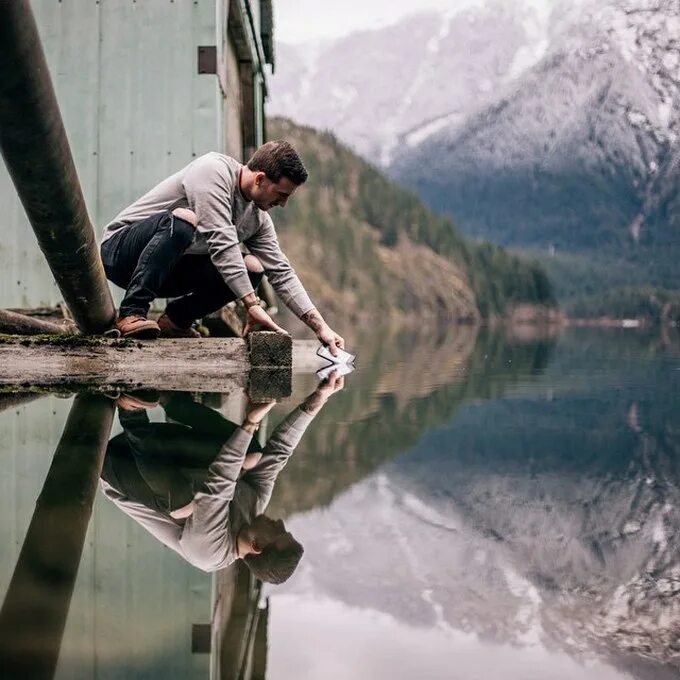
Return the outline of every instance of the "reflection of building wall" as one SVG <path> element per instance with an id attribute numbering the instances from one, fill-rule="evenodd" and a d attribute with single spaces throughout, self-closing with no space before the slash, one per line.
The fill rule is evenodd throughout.
<path id="1" fill-rule="evenodd" d="M 211 676 L 215 678 L 225 678 L 261 679 L 265 677 L 267 661 L 268 601 L 261 601 L 262 584 L 251 574 L 247 566 L 242 561 L 238 561 L 228 568 L 215 573 L 214 582 L 215 599 L 212 638 Z"/>
<path id="2" fill-rule="evenodd" d="M 195 569 L 157 541 L 102 496 L 98 494 L 86 539 L 65 629 L 57 675 L 61 678 L 132 677 L 164 678 L 177 677 L 208 677 L 209 656 L 192 654 L 192 624 L 211 622 L 211 576 Z M 3 411 L 0 415 L 0 453 L 4 472 L 0 480 L 0 537 L 3 547 L 0 557 L 0 597 L 4 598 L 42 487 L 72 401 L 46 397 L 27 406 Z"/>
<path id="3" fill-rule="evenodd" d="M 0 598 L 4 596 L 39 494 L 70 407 L 70 401 L 54 399 L 42 399 L 24 406 L 3 410 L 0 414 L 0 460 L 2 464 L 2 474 L 0 478 L 0 541 L 3 548 L 0 552 Z M 26 416 L 29 412 L 33 415 L 30 423 Z"/>
<path id="4" fill-rule="evenodd" d="M 36 0 L 32 3 L 63 118 L 90 215 L 99 235 L 110 218 L 157 182 L 208 150 L 223 151 L 241 159 L 262 142 L 266 63 L 272 63 L 270 8 L 268 0 L 205 0 L 169 2 L 165 0 L 107 0 L 103 2 Z M 3 206 L 4 239 L 0 247 L 0 269 L 5 277 L 0 288 L 0 307 L 35 307 L 54 304 L 61 299 L 4 166 L 0 162 L 0 202 Z"/>
<path id="5" fill-rule="evenodd" d="M 262 678 L 266 664 L 267 607 L 259 608 L 261 586 L 242 561 L 212 575 L 194 568 L 99 494 L 95 500 L 89 525 L 84 513 L 89 516 L 91 493 L 98 485 L 98 470 L 110 429 L 114 405 L 102 396 L 79 396 L 73 408 L 71 400 L 4 397 L 0 402 L 0 452 L 4 465 L 0 486 L 0 538 L 4 547 L 0 559 L 0 622 L 3 628 L 0 664 L 32 671 L 57 661 L 57 678 L 131 677 L 166 678 L 207 677 L 211 669 L 215 678 Z M 59 540 L 44 540 L 58 533 Z M 106 423 L 96 414 L 108 416 Z M 121 429 L 117 423 L 111 436 Z M 82 436 L 84 426 L 92 429 Z M 32 649 L 31 655 L 18 650 Z M 154 410 L 152 420 L 161 415 Z"/>

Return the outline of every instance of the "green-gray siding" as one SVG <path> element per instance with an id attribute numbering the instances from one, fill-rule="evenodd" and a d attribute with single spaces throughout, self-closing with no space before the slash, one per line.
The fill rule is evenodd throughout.
<path id="1" fill-rule="evenodd" d="M 197 52 L 198 45 L 223 45 L 223 34 L 217 39 L 218 27 L 223 33 L 224 0 L 35 0 L 32 4 L 90 214 L 99 236 L 106 221 L 155 183 L 207 150 L 224 150 L 223 100 L 217 77 L 209 74 L 198 75 Z M 51 306 L 61 299 L 4 166 L 0 163 L 0 203 L 3 207 L 3 237 L 0 241 L 0 308 Z"/>

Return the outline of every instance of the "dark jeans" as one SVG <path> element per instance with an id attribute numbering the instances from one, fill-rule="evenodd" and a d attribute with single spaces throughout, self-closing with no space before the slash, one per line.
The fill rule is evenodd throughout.
<path id="1" fill-rule="evenodd" d="M 218 455 L 223 445 L 238 427 L 219 413 L 195 401 L 185 394 L 176 394 L 164 407 L 167 416 L 177 422 L 150 422 L 146 411 L 130 412 L 119 410 L 119 418 L 124 431 L 110 440 L 101 474 L 102 478 L 127 497 L 166 515 L 191 501 L 207 476 L 209 467 Z M 254 438 L 250 443 L 247 452 L 262 452 L 262 448 Z"/>
<path id="2" fill-rule="evenodd" d="M 216 311 L 236 298 L 212 262 L 209 255 L 184 255 L 194 239 L 195 229 L 191 224 L 174 216 L 169 212 L 160 212 L 120 230 L 102 244 L 101 253 L 107 279 L 127 290 L 119 311 L 119 317 L 134 315 L 146 316 L 152 301 L 158 297 L 175 298 L 167 304 L 166 313 L 175 324 L 185 328 L 190 326 L 193 321 Z M 257 288 L 263 275 L 259 273 L 248 272 L 253 288 Z"/>

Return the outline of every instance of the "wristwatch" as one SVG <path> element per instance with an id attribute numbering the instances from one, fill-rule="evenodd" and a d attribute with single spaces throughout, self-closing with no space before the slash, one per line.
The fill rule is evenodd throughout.
<path id="1" fill-rule="evenodd" d="M 259 430 L 261 423 L 259 422 L 255 422 L 251 420 L 246 416 L 242 425 L 247 426 L 249 426 L 253 428 L 253 433 L 257 432 Z"/>
<path id="2" fill-rule="evenodd" d="M 250 307 L 255 306 L 260 306 L 261 304 L 261 299 L 256 295 L 254 299 L 248 302 L 244 301 L 244 305 L 246 310 L 250 309 Z"/>

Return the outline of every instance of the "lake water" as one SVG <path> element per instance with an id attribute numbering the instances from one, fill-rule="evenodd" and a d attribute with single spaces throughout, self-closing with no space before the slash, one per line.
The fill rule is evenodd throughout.
<path id="1" fill-rule="evenodd" d="M 394 334 L 357 342 L 358 369 L 314 416 L 300 414 L 317 387 L 314 375 L 295 376 L 292 395 L 271 410 L 258 436 L 266 454 L 253 468 L 275 459 L 265 494 L 267 516 L 281 518 L 305 552 L 294 574 L 283 585 L 260 584 L 241 560 L 212 574 L 204 571 L 229 558 L 222 545 L 237 514 L 220 515 L 214 500 L 230 490 L 213 485 L 212 523 L 200 520 L 201 504 L 188 519 L 169 515 L 206 492 L 222 426 L 201 430 L 198 424 L 221 416 L 241 423 L 244 403 L 233 395 L 164 395 L 159 406 L 118 415 L 107 397 L 80 394 L 0 399 L 0 447 L 4 472 L 0 481 L 0 587 L 5 598 L 0 614 L 0 677 L 119 678 L 415 679 L 606 680 L 680 678 L 680 345 L 678 339 L 635 331 L 570 330 L 555 339 L 510 338 L 465 328 L 432 335 Z M 256 477 L 254 471 L 240 471 L 233 480 L 239 489 Z M 102 482 L 98 468 L 108 446 Z"/>

